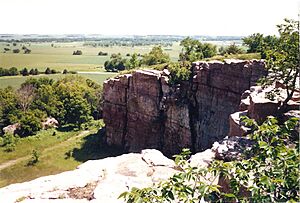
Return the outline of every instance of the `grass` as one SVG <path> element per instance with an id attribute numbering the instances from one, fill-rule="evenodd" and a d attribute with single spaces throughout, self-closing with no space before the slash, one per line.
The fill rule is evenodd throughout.
<path id="1" fill-rule="evenodd" d="M 55 80 L 61 79 L 62 78 L 66 76 L 63 74 L 54 74 L 52 75 L 46 75 L 28 76 L 10 76 L 0 77 L 0 87 L 3 88 L 10 86 L 14 88 L 19 88 L 23 82 L 24 83 L 28 78 L 32 77 L 36 78 L 45 77 L 45 76 Z M 79 75 L 92 80 L 100 84 L 102 84 L 104 80 L 105 80 L 108 78 L 116 75 L 116 73 L 106 73 L 106 72 L 102 74 L 93 74 L 81 73 L 77 75 Z"/>
<path id="2" fill-rule="evenodd" d="M 225 60 L 223 59 L 233 59 L 248 60 L 257 59 L 261 59 L 260 53 L 249 53 L 247 54 L 232 54 L 223 56 L 219 55 L 206 59 L 206 61 L 216 60 L 223 61 Z"/>
<path id="3" fill-rule="evenodd" d="M 99 120 L 96 125 L 91 125 L 88 132 L 83 133 L 83 131 L 78 131 L 72 130 L 67 132 L 52 129 L 40 131 L 37 135 L 25 138 L 21 138 L 17 144 L 15 152 L 4 152 L 4 148 L 0 148 L 0 164 L 10 160 L 14 160 L 21 157 L 28 156 L 25 160 L 22 160 L 11 166 L 0 170 L 0 188 L 10 184 L 32 180 L 38 177 L 54 174 L 69 170 L 73 170 L 77 166 L 85 161 L 92 159 L 104 158 L 110 156 L 114 156 L 120 154 L 118 150 L 106 148 L 108 147 L 101 146 L 101 135 L 99 132 Z M 36 165 L 30 166 L 26 165 L 31 158 L 30 155 L 35 148 L 40 154 L 39 161 Z M 56 131 L 56 136 L 52 135 L 54 131 Z"/>

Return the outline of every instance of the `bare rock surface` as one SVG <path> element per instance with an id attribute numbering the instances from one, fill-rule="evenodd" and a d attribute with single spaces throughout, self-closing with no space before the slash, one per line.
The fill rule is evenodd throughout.
<path id="1" fill-rule="evenodd" d="M 158 149 L 168 156 L 180 153 L 182 148 L 190 148 L 195 152 L 202 151 L 211 147 L 214 142 L 222 139 L 229 133 L 229 115 L 238 110 L 242 93 L 255 83 L 259 77 L 266 74 L 265 65 L 264 61 L 253 60 L 249 61 L 233 60 L 227 60 L 223 62 L 216 61 L 212 62 L 194 62 L 191 68 L 191 79 L 172 86 L 168 84 L 170 73 L 166 70 L 162 71 L 152 70 L 138 70 L 131 74 L 122 75 L 104 82 L 104 99 L 103 116 L 106 126 L 107 140 L 108 144 L 123 147 L 125 151 L 134 152 L 147 148 L 153 148 Z"/>
<path id="2" fill-rule="evenodd" d="M 222 140 L 214 143 L 212 148 L 211 151 L 215 153 L 215 158 L 221 160 L 228 161 L 237 160 L 241 160 L 246 157 L 242 156 L 246 150 L 248 150 L 256 143 L 253 141 L 245 137 L 233 136 L 231 137 L 226 137 Z"/>
<path id="3" fill-rule="evenodd" d="M 139 153 L 131 153 L 115 157 L 111 157 L 99 160 L 91 160 L 84 163 L 74 170 L 65 172 L 59 174 L 42 177 L 28 182 L 13 184 L 0 189 L 0 202 L 11 203 L 18 201 L 29 203 L 75 203 L 79 202 L 82 203 L 87 202 L 96 203 L 110 202 L 108 203 L 123 202 L 118 197 L 122 192 L 127 191 L 133 187 L 137 187 L 141 188 L 150 186 L 168 178 L 178 171 L 175 168 L 174 161 L 164 156 L 160 151 L 153 149 L 147 149 Z M 208 151 L 203 154 L 200 153 L 195 155 L 191 158 L 191 162 L 198 166 L 207 166 L 214 156 L 214 154 Z"/>

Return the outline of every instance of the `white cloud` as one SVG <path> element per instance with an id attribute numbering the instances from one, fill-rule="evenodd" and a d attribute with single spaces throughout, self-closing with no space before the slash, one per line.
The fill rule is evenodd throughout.
<path id="1" fill-rule="evenodd" d="M 255 32 L 259 32 L 267 34 L 276 34 L 276 24 L 279 24 L 285 17 L 297 19 L 299 4 L 297 0 L 199 0 L 0 0 L 0 6 L 1 10 L 0 15 L 1 22 L 0 33 L 7 33 L 26 34 L 30 33 L 43 34 L 63 34 L 76 33 L 91 34 L 91 33 L 116 35 L 129 34 L 169 34 L 192 35 L 247 35 Z"/>

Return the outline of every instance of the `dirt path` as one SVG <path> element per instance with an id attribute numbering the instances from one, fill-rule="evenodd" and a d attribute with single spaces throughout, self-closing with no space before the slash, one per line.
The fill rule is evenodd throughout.
<path id="1" fill-rule="evenodd" d="M 60 147 L 61 146 L 66 142 L 74 140 L 84 136 L 90 132 L 89 130 L 87 130 L 80 132 L 78 135 L 71 137 L 64 141 L 58 144 L 47 148 L 42 151 L 43 152 L 47 152 L 55 149 Z M 19 162 L 29 159 L 31 156 L 32 155 L 28 155 L 16 159 L 5 162 L 1 164 L 0 165 L 0 171 L 4 169 L 5 168 L 9 167 L 18 163 Z"/>

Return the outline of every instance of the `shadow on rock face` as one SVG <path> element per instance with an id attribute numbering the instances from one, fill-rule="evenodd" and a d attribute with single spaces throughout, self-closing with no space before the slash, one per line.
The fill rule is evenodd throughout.
<path id="1" fill-rule="evenodd" d="M 107 145 L 104 140 L 105 136 L 105 128 L 101 128 L 97 133 L 91 134 L 85 137 L 83 143 L 80 148 L 75 148 L 66 153 L 66 159 L 72 157 L 76 160 L 82 162 L 84 162 L 89 160 L 104 159 L 102 158 L 117 156 L 123 154 L 123 151 L 119 148 Z"/>

